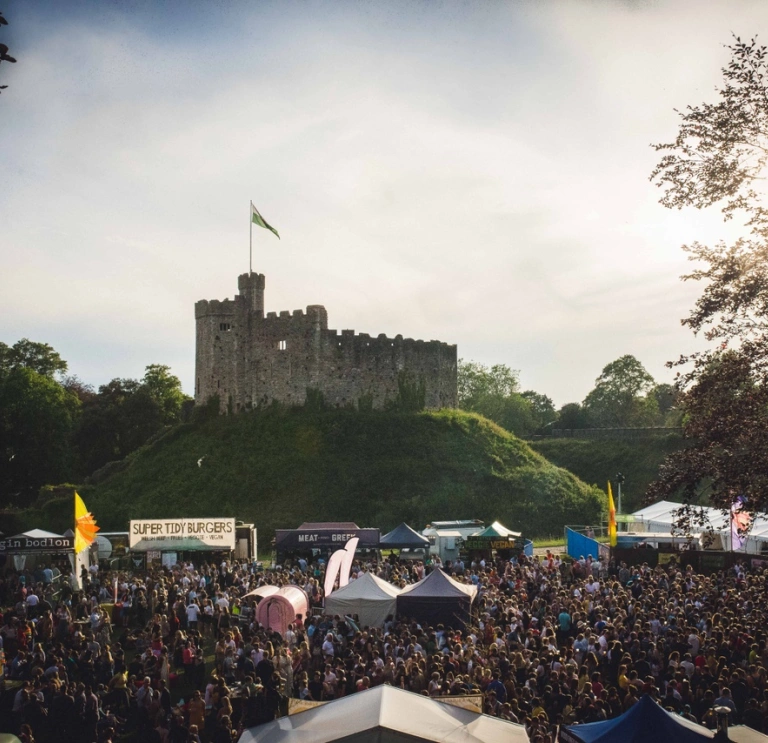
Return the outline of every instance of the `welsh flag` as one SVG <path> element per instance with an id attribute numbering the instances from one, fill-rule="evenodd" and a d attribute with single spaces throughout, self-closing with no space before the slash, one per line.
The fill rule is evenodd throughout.
<path id="1" fill-rule="evenodd" d="M 269 230 L 273 233 L 280 239 L 278 231 L 266 222 L 262 216 L 251 201 L 251 217 L 252 223 L 256 224 L 261 227 Z"/>

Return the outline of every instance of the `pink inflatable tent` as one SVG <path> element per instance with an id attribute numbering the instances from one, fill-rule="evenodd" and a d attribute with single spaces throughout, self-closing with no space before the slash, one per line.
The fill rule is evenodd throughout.
<path id="1" fill-rule="evenodd" d="M 279 587 L 272 585 L 263 585 L 251 591 L 243 596 L 243 598 L 255 597 L 259 601 L 266 597 L 274 594 L 279 591 Z"/>
<path id="2" fill-rule="evenodd" d="M 297 586 L 289 585 L 281 588 L 276 592 L 263 598 L 257 607 L 257 619 L 260 624 L 279 633 L 284 636 L 289 624 L 295 623 L 297 615 L 301 615 L 302 619 L 306 618 L 309 607 L 309 601 L 305 592 Z"/>

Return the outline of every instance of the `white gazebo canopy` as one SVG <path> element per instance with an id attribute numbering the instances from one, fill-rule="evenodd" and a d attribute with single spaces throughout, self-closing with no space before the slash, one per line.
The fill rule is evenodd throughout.
<path id="1" fill-rule="evenodd" d="M 348 743 L 402 743 L 420 741 L 442 743 L 529 743 L 524 726 L 436 701 L 430 698 L 397 688 L 383 685 L 336 700 L 316 708 L 245 730 L 239 743 L 327 743 L 343 739 Z"/>

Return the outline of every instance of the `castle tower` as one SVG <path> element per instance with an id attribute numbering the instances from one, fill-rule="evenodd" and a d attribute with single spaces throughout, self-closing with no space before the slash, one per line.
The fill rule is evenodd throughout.
<path id="1" fill-rule="evenodd" d="M 248 274 L 241 274 L 238 278 L 238 287 L 240 295 L 246 299 L 246 306 L 249 312 L 253 312 L 258 318 L 264 318 L 264 304 L 265 274 L 251 273 Z"/>
<path id="2" fill-rule="evenodd" d="M 238 293 L 233 300 L 201 300 L 195 304 L 196 332 L 196 360 L 195 403 L 200 405 L 217 395 L 221 412 L 246 410 L 275 401 L 290 405 L 303 405 L 310 391 L 322 394 L 326 404 L 338 407 L 384 407 L 398 396 L 404 374 L 410 384 L 420 384 L 424 391 L 424 403 L 428 408 L 455 407 L 457 403 L 457 346 L 438 342 L 415 340 L 398 335 L 393 338 L 328 329 L 328 314 L 322 305 L 308 305 L 307 309 L 264 313 L 265 275 L 251 272 L 238 276 Z"/>

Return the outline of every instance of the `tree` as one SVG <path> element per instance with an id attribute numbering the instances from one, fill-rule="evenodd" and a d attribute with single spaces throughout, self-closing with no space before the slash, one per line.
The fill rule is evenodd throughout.
<path id="1" fill-rule="evenodd" d="M 700 209 L 720 204 L 725 218 L 730 219 L 741 211 L 748 216 L 747 223 L 755 234 L 764 236 L 768 221 L 768 212 L 763 205 L 761 195 L 755 188 L 757 182 L 763 179 L 768 158 L 768 97 L 766 89 L 766 47 L 758 45 L 754 37 L 748 44 L 734 36 L 734 43 L 726 47 L 731 53 L 730 63 L 722 69 L 724 84 L 719 91 L 720 100 L 716 103 L 704 103 L 698 106 L 688 106 L 684 112 L 677 111 L 682 121 L 674 142 L 653 145 L 656 150 L 665 153 L 649 178 L 664 190 L 660 202 L 666 207 L 680 209 L 691 205 Z"/>
<path id="2" fill-rule="evenodd" d="M 11 63 L 15 63 L 16 59 L 8 54 L 9 50 L 8 46 L 0 42 L 0 63 L 5 62 Z M 1 27 L 9 24 L 0 11 L 0 27 Z M 0 85 L 0 91 L 4 90 L 9 86 L 6 85 Z"/>
<path id="3" fill-rule="evenodd" d="M 146 367 L 144 376 L 141 382 L 142 386 L 159 407 L 163 425 L 173 425 L 179 422 L 183 404 L 188 398 L 182 391 L 181 382 L 177 376 L 170 374 L 170 366 L 154 364 Z"/>
<path id="4" fill-rule="evenodd" d="M 459 407 L 484 416 L 519 436 L 528 436 L 540 427 L 534 405 L 531 401 L 519 393 L 518 372 L 501 363 L 489 367 L 477 362 L 460 360 L 458 370 Z"/>
<path id="5" fill-rule="evenodd" d="M 43 484 L 66 480 L 71 470 L 72 454 L 70 442 L 79 410 L 79 399 L 48 376 L 26 367 L 17 366 L 0 377 L 0 492 L 6 499 L 11 495 L 36 491 Z"/>
<path id="6" fill-rule="evenodd" d="M 11 348 L 4 343 L 0 342 L 0 373 L 6 372 L 20 368 L 26 368 L 31 369 L 42 375 L 52 378 L 57 374 L 66 372 L 68 365 L 50 344 L 34 342 L 24 338 L 15 343 Z"/>
<path id="7" fill-rule="evenodd" d="M 743 222 L 747 234 L 730 245 L 723 242 L 711 247 L 695 242 L 685 247 L 690 259 L 704 264 L 682 278 L 704 282 L 703 292 L 683 324 L 713 343 L 706 351 L 684 355 L 669 365 L 679 367 L 676 385 L 685 414 L 684 433 L 689 446 L 666 459 L 658 481 L 649 488 L 648 497 L 655 498 L 682 494 L 688 503 L 694 501 L 705 482 L 710 502 L 727 510 L 736 494 L 748 496 L 751 509 L 768 509 L 767 471 L 763 463 L 768 437 L 768 293 L 768 215 L 759 184 L 765 179 L 768 160 L 768 72 L 766 47 L 736 38 L 728 48 L 732 57 L 725 68 L 717 102 L 690 106 L 682 113 L 678 135 L 672 143 L 655 145 L 664 155 L 650 177 L 664 190 L 661 203 L 670 208 L 719 206 L 726 221 L 738 216 Z"/>
<path id="8" fill-rule="evenodd" d="M 633 355 L 625 355 L 605 366 L 595 383 L 595 388 L 586 396 L 583 406 L 593 424 L 599 427 L 638 426 L 651 425 L 657 416 L 658 410 L 655 398 L 647 396 L 655 384 L 654 379 Z"/>
<path id="9" fill-rule="evenodd" d="M 460 409 L 481 398 L 491 396 L 504 398 L 519 391 L 519 372 L 502 364 L 498 364 L 488 367 L 477 362 L 460 359 L 458 366 L 458 399 Z"/>
<path id="10" fill-rule="evenodd" d="M 558 421 L 557 425 L 559 429 L 581 429 L 590 427 L 590 423 L 587 412 L 579 403 L 569 403 L 562 406 L 558 414 Z"/>
<path id="11" fill-rule="evenodd" d="M 547 396 L 532 390 L 527 390 L 521 393 L 521 396 L 531 404 L 536 420 L 537 428 L 542 428 L 557 420 L 558 416 L 554 406 L 553 400 Z"/>
<path id="12" fill-rule="evenodd" d="M 80 394 L 84 395 L 82 415 L 75 438 L 79 464 L 78 471 L 80 476 L 88 475 L 111 461 L 122 459 L 141 446 L 165 427 L 181 422 L 182 407 L 188 398 L 182 393 L 180 380 L 170 373 L 170 367 L 163 365 L 148 365 L 142 380 L 116 378 L 99 388 L 98 393 L 89 395 L 87 389 L 80 389 Z"/>

